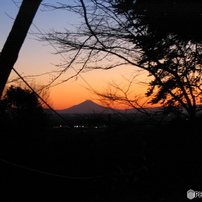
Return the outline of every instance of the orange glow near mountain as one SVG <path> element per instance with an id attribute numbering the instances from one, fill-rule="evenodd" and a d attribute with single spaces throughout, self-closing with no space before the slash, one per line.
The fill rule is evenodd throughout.
<path id="1" fill-rule="evenodd" d="M 82 75 L 88 83 L 88 85 L 80 78 L 76 80 L 74 79 L 70 81 L 57 86 L 50 89 L 50 93 L 51 101 L 53 108 L 58 109 L 64 109 L 80 103 L 86 100 L 91 100 L 97 103 L 102 105 L 106 105 L 106 102 L 102 101 L 102 97 L 95 94 L 97 93 L 106 93 L 109 91 L 114 92 L 117 90 L 111 85 L 115 83 L 122 89 L 117 92 L 120 96 L 124 96 L 121 90 L 126 91 L 129 85 L 125 78 L 123 78 L 123 73 L 120 72 L 120 69 L 109 70 L 105 71 L 95 70 Z M 141 79 L 141 81 L 145 81 L 145 76 L 141 76 L 133 82 L 137 84 L 132 85 L 128 93 L 129 98 L 132 100 L 141 96 L 140 103 L 144 103 L 145 101 L 144 94 L 147 88 L 146 86 L 139 83 Z M 127 108 L 131 108 L 132 106 L 127 105 L 114 102 L 112 107 L 115 108 L 123 109 Z M 130 77 L 130 71 L 126 68 L 124 72 L 129 71 L 127 76 Z M 91 88 L 89 86 L 90 84 Z"/>
<path id="2" fill-rule="evenodd" d="M 55 109 L 64 109 L 80 103 L 86 100 L 91 100 L 101 105 L 100 99 L 95 92 L 103 93 L 110 89 L 110 85 L 107 83 L 115 83 L 123 89 L 123 90 L 127 88 L 128 83 L 127 79 L 130 80 L 137 72 L 138 68 L 129 66 L 123 66 L 108 70 L 95 70 L 84 73 L 70 80 L 59 85 L 55 85 L 71 77 L 76 74 L 80 67 L 74 64 L 74 68 L 67 69 L 64 74 L 56 80 L 50 88 L 50 104 Z M 48 42 L 44 42 L 37 40 L 37 37 L 30 33 L 38 33 L 36 27 L 32 25 L 24 43 L 20 51 L 19 57 L 14 67 L 28 83 L 33 82 L 37 85 L 48 85 L 53 79 L 57 77 L 58 73 L 57 71 L 62 70 L 61 64 L 65 64 L 64 57 L 59 54 L 52 54 L 57 51 Z M 42 12 L 40 8 L 34 20 L 34 25 L 44 33 L 52 28 L 56 30 L 60 30 L 64 28 L 71 28 L 70 24 L 77 23 L 76 18 L 72 18 L 69 13 L 60 11 L 48 12 Z M 12 1 L 0 1 L 0 7 L 4 12 L 0 12 L 0 19 L 2 23 L 0 23 L 1 36 L 0 43 L 0 48 L 2 48 L 11 29 L 13 22 L 13 20 L 7 16 L 11 16 L 14 19 L 18 11 L 18 9 Z M 134 85 L 131 90 L 131 98 L 135 95 L 144 94 L 146 91 L 146 85 L 138 85 L 138 83 L 143 82 L 148 82 L 147 74 L 138 73 L 138 77 L 134 79 Z M 8 80 L 12 80 L 17 78 L 16 74 L 13 71 Z M 117 108 L 125 108 L 126 106 L 117 105 Z M 66 22 L 68 18 L 71 22 Z M 67 1 L 63 0 L 64 4 Z"/>

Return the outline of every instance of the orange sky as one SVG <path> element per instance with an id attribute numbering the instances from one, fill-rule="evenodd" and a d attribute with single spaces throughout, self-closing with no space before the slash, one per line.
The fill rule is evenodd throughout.
<path id="1" fill-rule="evenodd" d="M 81 74 L 82 77 L 79 76 L 64 83 L 50 88 L 50 104 L 56 109 L 64 109 L 90 99 L 100 104 L 99 99 L 92 91 L 88 90 L 89 84 L 95 91 L 104 92 L 108 87 L 108 83 L 113 81 L 122 86 L 127 85 L 126 81 L 123 77 L 130 79 L 132 75 L 135 75 L 134 71 L 139 69 L 129 66 L 124 67 L 120 67 L 110 70 L 105 71 L 101 70 L 95 70 Z M 57 70 L 58 67 L 54 66 L 64 62 L 61 55 L 54 55 L 55 51 L 53 47 L 47 42 L 42 42 L 37 40 L 36 36 L 30 33 L 38 33 L 35 26 L 32 25 L 26 39 L 20 52 L 18 60 L 15 65 L 15 69 L 23 76 L 32 75 L 36 75 Z M 34 25 L 44 33 L 51 29 L 60 30 L 64 28 L 71 27 L 71 24 L 78 23 L 78 19 L 74 18 L 64 11 L 44 12 L 40 7 L 34 20 Z M 18 8 L 14 5 L 12 1 L 8 0 L 6 1 L 0 1 L 0 28 L 1 32 L 0 45 L 1 50 L 13 24 L 13 20 L 18 12 Z M 32 77 L 37 85 L 46 85 L 58 74 L 52 73 L 38 77 Z M 68 78 L 75 74 L 75 70 L 73 69 L 68 69 L 63 76 L 58 79 L 56 83 Z M 136 85 L 131 88 L 135 91 L 135 94 L 145 93 L 147 91 L 144 85 Z M 140 74 L 135 81 L 136 83 L 140 82 L 148 82 L 148 77 L 144 74 Z M 10 80 L 17 76 L 12 72 L 9 79 Z M 53 0 L 44 0 L 44 3 L 49 3 Z M 66 0 L 60 0 L 60 2 L 65 1 Z M 28 83 L 31 80 L 27 79 Z M 75 69 L 78 67 L 74 66 Z"/>
<path id="2" fill-rule="evenodd" d="M 112 81 L 117 82 L 115 83 L 119 84 L 124 87 L 127 83 L 125 79 L 123 78 L 122 74 L 123 72 L 126 77 L 127 71 L 129 75 L 132 68 L 130 68 L 132 67 L 128 68 L 127 67 L 122 69 L 122 72 L 118 67 L 117 69 L 104 71 L 100 70 L 94 70 L 90 72 L 82 74 L 81 73 L 82 78 L 80 77 L 79 76 L 77 80 L 73 79 L 69 81 L 68 82 L 55 87 L 50 90 L 52 101 L 54 108 L 59 109 L 63 109 L 79 103 L 89 99 L 94 101 L 98 103 L 100 103 L 100 97 L 97 96 L 96 93 L 92 92 L 94 90 L 97 92 L 106 92 L 110 85 L 108 83 Z M 145 87 L 141 86 L 134 85 L 131 89 L 131 91 L 135 91 L 134 94 L 139 94 L 145 92 Z M 83 77 L 88 83 L 87 85 L 82 79 Z M 89 83 L 93 90 L 88 88 L 90 88 L 88 85 Z"/>

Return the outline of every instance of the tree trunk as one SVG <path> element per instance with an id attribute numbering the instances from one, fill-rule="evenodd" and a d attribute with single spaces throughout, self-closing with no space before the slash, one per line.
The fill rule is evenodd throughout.
<path id="1" fill-rule="evenodd" d="M 23 0 L 17 16 L 7 39 L 2 50 L 0 57 L 0 99 L 3 91 L 11 71 L 14 65 L 17 60 L 19 52 L 24 41 L 26 37 L 27 33 L 35 15 L 42 0 Z"/>

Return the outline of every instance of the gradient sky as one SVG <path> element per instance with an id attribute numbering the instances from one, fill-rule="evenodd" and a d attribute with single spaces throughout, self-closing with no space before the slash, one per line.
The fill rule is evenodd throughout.
<path id="1" fill-rule="evenodd" d="M 61 55 L 55 55 L 55 50 L 48 42 L 44 42 L 37 40 L 37 36 L 32 33 L 39 33 L 35 26 L 42 32 L 45 33 L 52 29 L 59 31 L 66 29 L 71 29 L 73 28 L 72 24 L 78 24 L 80 20 L 78 17 L 69 12 L 60 10 L 54 11 L 44 11 L 44 7 L 41 5 L 33 21 L 34 25 L 32 25 L 25 41 L 21 49 L 18 60 L 15 65 L 15 68 L 22 76 L 42 74 L 47 72 L 51 73 L 38 77 L 33 77 L 36 84 L 46 85 L 58 74 L 51 72 L 58 69 L 55 65 L 62 64 L 64 60 Z M 127 84 L 124 78 L 130 79 L 135 73 L 135 68 L 130 66 L 121 67 L 110 70 L 95 70 L 83 73 L 79 76 L 59 85 L 50 88 L 50 104 L 56 109 L 64 109 L 89 99 L 99 103 L 99 98 L 93 92 L 89 90 L 89 85 L 96 91 L 102 92 L 109 87 L 108 83 L 113 81 L 122 86 Z M 1 50 L 11 29 L 13 23 L 18 11 L 18 7 L 14 4 L 12 0 L 0 0 L 0 48 Z M 70 77 L 76 73 L 74 69 L 68 69 L 56 83 L 62 80 Z M 132 87 L 136 94 L 144 93 L 146 89 L 144 85 L 137 84 Z M 142 74 L 137 77 L 135 83 L 142 82 L 147 82 L 149 78 Z M 44 0 L 43 3 L 55 3 L 57 0 Z M 12 71 L 9 80 L 17 77 Z M 57 2 L 65 3 L 67 0 L 58 0 Z M 15 1 L 20 5 L 21 0 Z"/>

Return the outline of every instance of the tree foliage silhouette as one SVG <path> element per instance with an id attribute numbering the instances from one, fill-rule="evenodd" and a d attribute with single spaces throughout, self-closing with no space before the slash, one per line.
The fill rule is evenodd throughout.
<path id="1" fill-rule="evenodd" d="M 201 43 L 201 36 L 202 32 L 199 28 L 201 27 L 202 13 L 201 8 L 202 10 L 202 4 L 200 0 L 192 0 L 194 1 L 188 0 L 183 1 L 181 0 L 152 0 L 154 1 L 146 0 L 117 0 L 115 1 L 111 1 L 117 13 L 122 14 L 126 16 L 128 20 L 127 25 L 131 27 L 146 29 L 147 33 L 153 34 L 157 40 L 164 37 L 168 34 L 173 34 L 177 36 L 183 40 L 189 40 Z"/>
<path id="2" fill-rule="evenodd" d="M 6 127 L 9 126 L 7 125 L 12 126 L 14 130 L 18 130 L 22 131 L 23 130 L 27 131 L 41 129 L 46 125 L 47 118 L 45 113 L 38 99 L 37 95 L 29 90 L 25 89 L 23 89 L 20 87 L 10 86 L 7 90 L 3 98 L 0 103 L 1 109 L 2 121 L 5 122 Z"/>
<path id="3" fill-rule="evenodd" d="M 68 68 L 75 63 L 80 66 L 80 71 L 85 68 L 96 69 L 110 69 L 118 66 L 131 65 L 147 71 L 148 75 L 152 77 L 146 96 L 151 97 L 150 103 L 160 103 L 167 107 L 176 106 L 181 106 L 186 110 L 191 119 L 195 119 L 197 112 L 201 110 L 199 105 L 201 98 L 201 77 L 202 71 L 201 58 L 202 54 L 201 37 L 201 33 L 202 3 L 197 0 L 193 1 L 189 0 L 184 1 L 178 0 L 156 0 L 152 1 L 146 0 L 110 0 L 106 1 L 100 0 L 93 0 L 86 2 L 79 0 L 75 6 L 60 4 L 57 6 L 51 6 L 57 9 L 64 9 L 79 14 L 83 19 L 83 23 L 78 27 L 76 32 L 65 31 L 64 33 L 55 31 L 48 34 L 44 39 L 54 42 L 60 46 L 62 52 L 67 52 L 71 56 L 67 65 Z"/>
<path id="4" fill-rule="evenodd" d="M 129 4 L 124 4 L 124 1 L 120 0 L 114 7 L 116 7 L 118 13 L 126 15 L 127 13 L 128 18 L 127 27 L 138 29 L 138 35 L 130 39 L 141 49 L 140 57 L 138 63 L 147 68 L 154 79 L 150 84 L 150 87 L 145 95 L 149 96 L 154 95 L 154 96 L 150 103 L 159 103 L 159 102 L 168 106 L 180 105 L 186 109 L 191 118 L 195 119 L 196 113 L 201 109 L 196 105 L 200 103 L 201 95 L 201 55 L 202 57 L 201 34 L 200 23 L 202 19 L 202 3 L 199 1 L 183 1 L 179 0 L 167 1 L 168 0 L 160 1 L 159 0 L 153 1 L 144 0 L 142 1 L 136 1 L 128 0 Z"/>

